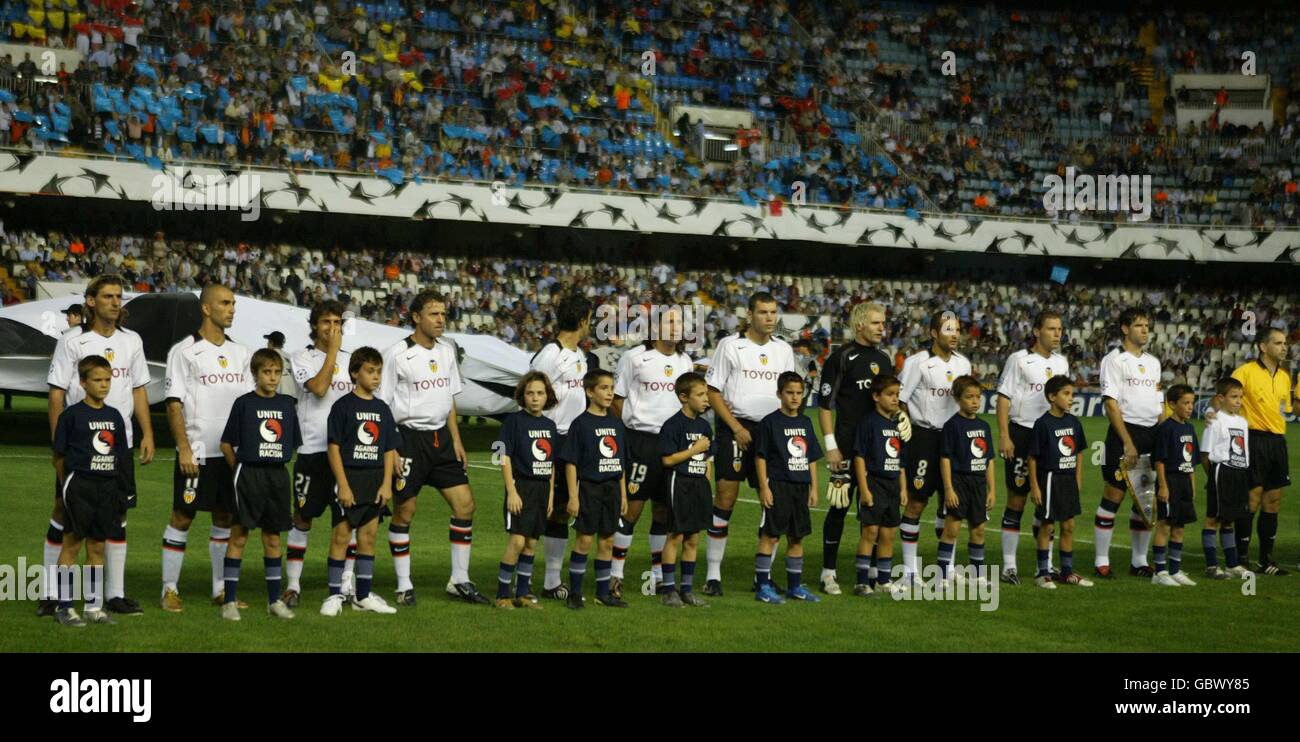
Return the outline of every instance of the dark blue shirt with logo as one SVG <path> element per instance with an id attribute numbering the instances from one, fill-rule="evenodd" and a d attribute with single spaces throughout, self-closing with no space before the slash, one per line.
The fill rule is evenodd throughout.
<path id="1" fill-rule="evenodd" d="M 522 410 L 507 417 L 502 425 L 497 439 L 502 445 L 502 453 L 510 459 L 512 473 L 515 479 L 528 479 L 549 480 L 553 473 L 556 454 L 555 447 L 558 436 L 556 423 L 543 415 L 534 416 Z"/>
<path id="2" fill-rule="evenodd" d="M 869 477 L 890 480 L 897 480 L 901 473 L 904 448 L 904 441 L 900 436 L 894 421 L 881 415 L 877 409 L 871 409 L 859 424 L 854 445 L 854 456 L 864 459 Z"/>
<path id="3" fill-rule="evenodd" d="M 600 416 L 584 411 L 571 423 L 558 456 L 558 460 L 576 465 L 579 481 L 602 482 L 621 478 L 627 466 L 626 433 L 623 423 L 617 416 L 610 413 Z"/>
<path id="4" fill-rule="evenodd" d="M 328 443 L 339 445 L 343 466 L 351 468 L 383 468 L 385 452 L 398 448 L 401 444 L 401 438 L 389 406 L 379 398 L 363 399 L 354 392 L 339 398 L 331 407 L 327 422 Z"/>
<path id="5" fill-rule="evenodd" d="M 235 448 L 237 460 L 242 463 L 259 464 L 287 463 L 293 454 L 302 444 L 296 411 L 296 399 L 287 395 L 278 393 L 271 397 L 261 397 L 254 390 L 237 398 L 231 409 L 221 440 Z"/>
<path id="6" fill-rule="evenodd" d="M 112 477 L 118 475 L 118 460 L 120 456 L 128 455 L 126 423 L 115 408 L 107 405 L 97 409 L 90 406 L 84 400 L 65 409 L 57 420 L 53 446 L 54 453 L 64 456 L 64 474 L 75 472 L 104 477 Z"/>
<path id="7" fill-rule="evenodd" d="M 798 483 L 811 483 L 810 467 L 823 456 L 822 449 L 814 434 L 812 423 L 806 415 L 800 414 L 789 416 L 779 409 L 764 417 L 758 428 L 755 455 L 766 460 L 768 480 Z"/>

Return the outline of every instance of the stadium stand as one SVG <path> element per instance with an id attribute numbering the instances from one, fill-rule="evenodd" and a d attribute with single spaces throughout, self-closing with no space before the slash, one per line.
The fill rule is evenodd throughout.
<path id="1" fill-rule="evenodd" d="M 1182 14 L 1055 13 L 908 3 L 798 3 L 695 0 L 463 2 L 293 3 L 277 0 L 127 4 L 121 0 L 7 0 L 0 15 L 12 42 L 77 50 L 85 61 L 44 74 L 33 57 L 0 59 L 0 131 L 10 145 L 40 151 L 82 150 L 150 162 L 188 160 L 374 172 L 399 182 L 411 178 L 467 179 L 730 198 L 749 204 L 790 197 L 790 183 L 804 181 L 810 203 L 1035 215 L 1043 177 L 1075 162 L 1102 172 L 1151 172 L 1157 189 L 1156 220 L 1166 223 L 1296 225 L 1295 126 L 1300 117 L 1300 60 L 1286 8 Z M 1166 83 L 1175 71 L 1221 71 L 1239 62 L 1241 48 L 1257 49 L 1277 97 L 1273 131 L 1214 125 L 1180 132 L 1167 114 L 1173 102 Z M 751 112 L 759 131 L 728 164 L 703 161 L 699 129 L 670 115 L 682 103 L 727 107 Z M 947 76 L 929 48 L 952 49 L 959 72 Z M 654 54 L 655 75 L 641 75 L 646 51 Z"/>

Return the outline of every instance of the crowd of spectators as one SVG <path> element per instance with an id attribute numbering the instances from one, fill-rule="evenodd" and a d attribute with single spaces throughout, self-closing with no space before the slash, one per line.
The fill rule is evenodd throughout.
<path id="1" fill-rule="evenodd" d="M 1016 11 L 1008 8 L 813 2 L 788 5 L 782 0 L 509 0 L 383 0 L 376 4 L 280 0 L 95 0 L 73 10 L 49 9 L 37 23 L 27 4 L 8 0 L 4 23 L 12 40 L 77 49 L 86 60 L 74 69 L 57 69 L 58 85 L 33 85 L 39 59 L 0 59 L 0 139 L 20 148 L 101 150 L 154 163 L 173 158 L 370 171 L 393 179 L 460 178 L 735 198 L 749 203 L 788 196 L 791 182 L 804 181 L 810 201 L 882 208 L 932 208 L 1042 217 L 1041 176 L 1073 164 L 1080 171 L 1163 174 L 1156 218 L 1169 223 L 1296 224 L 1295 127 L 1300 118 L 1300 57 L 1294 51 L 1295 19 L 1286 8 L 1212 12 Z M 1258 52 L 1261 66 L 1289 96 L 1283 122 L 1269 132 L 1212 127 L 1180 132 L 1172 125 L 1171 100 L 1153 114 L 1140 70 L 1220 72 L 1245 48 Z M 668 121 L 676 103 L 749 109 L 759 130 L 730 164 L 703 161 L 698 121 Z M 938 48 L 954 52 L 955 74 L 948 74 Z M 654 76 L 645 74 L 645 50 L 654 50 Z M 1141 41 L 1146 24 L 1156 27 L 1149 46 Z M 860 138 L 859 123 L 871 124 L 867 140 Z"/>

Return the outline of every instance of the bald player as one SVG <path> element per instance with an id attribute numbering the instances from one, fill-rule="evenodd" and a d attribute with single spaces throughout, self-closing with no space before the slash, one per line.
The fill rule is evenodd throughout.
<path id="1" fill-rule="evenodd" d="M 1249 465 L 1252 485 L 1249 497 L 1249 514 L 1237 520 L 1235 528 L 1240 560 L 1247 564 L 1253 516 L 1258 512 L 1258 573 L 1282 577 L 1289 573 L 1273 559 L 1272 552 L 1277 531 L 1282 489 L 1290 484 L 1285 420 L 1282 414 L 1292 412 L 1292 381 L 1289 369 L 1285 366 L 1288 350 L 1285 330 L 1269 327 L 1256 338 L 1257 357 L 1234 370 L 1232 377 L 1242 383 L 1244 390 L 1242 413 L 1248 424 Z"/>
<path id="2" fill-rule="evenodd" d="M 1023 514 L 1030 489 L 1028 478 L 1028 448 L 1034 424 L 1051 407 L 1044 394 L 1046 382 L 1055 376 L 1069 376 L 1068 360 L 1058 352 L 1063 334 L 1062 316 L 1053 310 L 1043 310 L 1035 317 L 1033 327 L 1034 343 L 1030 348 L 1017 351 L 1007 359 L 997 390 L 996 410 L 1002 458 L 1008 462 L 1004 474 L 1008 497 L 1002 520 L 1002 550 L 1003 560 L 1001 580 L 1009 584 L 1020 584 L 1017 567 L 1017 551 Z M 1036 512 L 1033 528 L 1035 538 L 1042 523 Z"/>
<path id="3" fill-rule="evenodd" d="M 168 353 L 165 387 L 168 422 L 177 446 L 173 488 L 173 511 L 163 537 L 161 608 L 172 613 L 184 610 L 178 586 L 190 527 L 197 512 L 206 511 L 212 514 L 209 547 L 212 572 L 212 598 L 215 605 L 224 603 L 224 562 L 235 508 L 232 471 L 221 453 L 220 441 L 228 415 L 236 399 L 255 387 L 249 366 L 252 350 L 226 337 L 235 317 L 235 294 L 223 285 L 208 285 L 200 296 L 202 320 L 198 331 L 175 344 Z"/>
<path id="4" fill-rule="evenodd" d="M 853 307 L 849 322 L 854 332 L 853 340 L 844 344 L 828 358 L 822 374 L 818 413 L 832 486 L 847 487 L 842 506 L 828 501 L 828 509 L 823 525 L 823 567 L 820 579 L 821 591 L 831 595 L 842 594 L 837 579 L 837 557 L 849 504 L 856 502 L 857 483 L 850 470 L 857 425 L 872 407 L 871 391 L 874 380 L 879 376 L 893 374 L 893 360 L 881 347 L 885 331 L 886 312 L 882 305 L 864 302 Z"/>
<path id="5" fill-rule="evenodd" d="M 651 504 L 652 520 L 649 532 L 652 571 L 656 584 L 662 581 L 661 555 L 668 535 L 666 473 L 659 450 L 659 432 L 665 422 L 682 410 L 682 406 L 675 391 L 675 382 L 683 374 L 691 371 L 693 363 L 684 351 L 682 313 L 675 308 L 658 314 L 658 327 L 653 337 L 627 350 L 620 358 L 615 376 L 613 413 L 623 421 L 628 433 L 629 469 L 627 477 L 627 512 L 620 518 L 618 531 L 614 535 L 610 592 L 616 598 L 622 599 L 625 562 L 633 540 L 634 530 L 648 500 Z"/>

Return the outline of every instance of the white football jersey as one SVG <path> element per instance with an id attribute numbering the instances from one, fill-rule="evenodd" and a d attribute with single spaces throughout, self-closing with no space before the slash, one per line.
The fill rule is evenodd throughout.
<path id="1" fill-rule="evenodd" d="M 693 368 L 692 360 L 684 353 L 665 355 L 655 348 L 639 345 L 627 351 L 620 357 L 615 376 L 615 395 L 624 398 L 622 419 L 628 428 L 657 435 L 664 422 L 683 408 L 675 391 L 676 379 Z"/>
<path id="2" fill-rule="evenodd" d="M 530 361 L 530 370 L 540 371 L 548 376 L 557 398 L 557 404 L 543 413 L 556 423 L 558 434 L 566 435 L 570 425 L 575 418 L 587 409 L 588 405 L 582 380 L 588 371 L 588 366 L 585 353 L 579 348 L 571 350 L 564 348 L 556 341 L 545 345 Z"/>
<path id="3" fill-rule="evenodd" d="M 93 331 L 87 331 L 75 326 L 64 333 L 56 344 L 47 380 L 49 385 L 66 390 L 65 406 L 70 406 L 84 400 L 86 395 L 81 385 L 77 367 L 79 362 L 88 356 L 99 355 L 108 360 L 112 366 L 112 382 L 105 402 L 120 413 L 125 423 L 128 447 L 133 447 L 134 389 L 149 384 L 151 378 L 144 352 L 142 340 L 138 334 L 126 328 L 116 329 L 112 335 L 105 337 Z"/>
<path id="4" fill-rule="evenodd" d="M 338 351 L 329 387 L 323 397 L 319 397 L 307 389 L 306 383 L 319 373 L 328 354 L 310 345 L 292 356 L 291 365 L 293 379 L 298 387 L 298 398 L 297 411 L 302 441 L 299 452 L 303 454 L 324 453 L 327 449 L 327 420 L 332 405 L 340 398 L 351 392 L 355 386 L 348 371 L 351 353 L 342 349 Z"/>
<path id="5" fill-rule="evenodd" d="M 1100 365 L 1101 391 L 1102 395 L 1116 400 L 1121 410 L 1123 420 L 1127 424 L 1149 427 L 1156 424 L 1164 406 L 1164 400 L 1161 391 L 1161 364 L 1152 354 L 1143 352 L 1141 356 L 1135 356 L 1117 347 L 1105 356 Z"/>
<path id="6" fill-rule="evenodd" d="M 214 345 L 196 333 L 183 339 L 172 347 L 168 354 L 165 387 L 166 398 L 179 400 L 182 406 L 189 443 L 197 458 L 215 458 L 220 456 L 220 441 L 231 409 L 236 399 L 255 388 L 254 378 L 249 365 L 253 351 L 227 337 L 222 345 Z"/>
<path id="7" fill-rule="evenodd" d="M 734 416 L 741 419 L 757 422 L 780 407 L 776 382 L 782 372 L 797 371 L 791 346 L 781 338 L 773 337 L 765 344 L 761 345 L 755 343 L 744 334 L 728 335 L 719 342 L 706 375 L 707 386 L 718 390 Z"/>
<path id="8" fill-rule="evenodd" d="M 463 387 L 457 359 L 456 347 L 449 339 L 439 338 L 432 347 L 427 349 L 417 343 L 411 336 L 389 347 L 382 353 L 384 364 L 381 384 L 377 396 L 389 405 L 397 425 L 430 432 L 445 426 L 453 405 L 455 395 L 461 392 Z"/>
<path id="9" fill-rule="evenodd" d="M 1011 354 L 1004 366 L 997 393 L 1009 400 L 1009 418 L 1013 424 L 1031 429 L 1037 420 L 1048 411 L 1050 405 L 1044 393 L 1045 383 L 1054 376 L 1069 376 L 1069 365 L 1067 359 L 1061 354 L 1054 352 L 1046 358 L 1030 349 L 1023 349 Z"/>
<path id="10" fill-rule="evenodd" d="M 958 411 L 959 405 L 951 392 L 952 382 L 959 376 L 971 374 L 971 365 L 968 358 L 954 351 L 946 361 L 931 354 L 929 350 L 923 350 L 906 358 L 901 373 L 900 401 L 907 405 L 908 414 L 913 423 L 935 430 L 941 430 L 945 423 Z"/>
<path id="11" fill-rule="evenodd" d="M 1245 417 L 1238 415 L 1233 415 L 1221 410 L 1216 412 L 1214 420 L 1206 422 L 1201 441 L 1201 451 L 1207 454 L 1209 459 L 1215 463 L 1224 463 L 1234 468 L 1243 469 L 1249 468 L 1249 427 Z"/>

